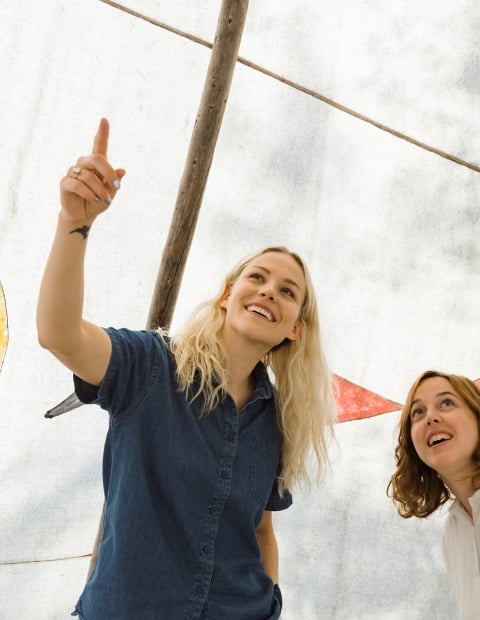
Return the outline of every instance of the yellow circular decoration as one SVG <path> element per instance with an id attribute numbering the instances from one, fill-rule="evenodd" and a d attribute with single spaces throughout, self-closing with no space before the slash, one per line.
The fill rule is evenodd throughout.
<path id="1" fill-rule="evenodd" d="M 0 369 L 1 369 L 7 346 L 8 342 L 8 325 L 7 316 L 6 305 L 3 288 L 0 282 Z"/>

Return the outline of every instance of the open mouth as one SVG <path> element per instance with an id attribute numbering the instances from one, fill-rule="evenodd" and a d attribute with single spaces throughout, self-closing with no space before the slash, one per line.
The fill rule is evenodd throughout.
<path id="1" fill-rule="evenodd" d="M 265 318 L 269 321 L 271 322 L 275 322 L 275 318 L 274 317 L 269 311 L 262 307 L 253 304 L 246 307 L 247 311 L 257 314 Z"/>
<path id="2" fill-rule="evenodd" d="M 429 447 L 433 447 L 450 440 L 452 437 L 452 435 L 448 433 L 437 433 L 433 435 L 428 439 L 428 445 Z"/>

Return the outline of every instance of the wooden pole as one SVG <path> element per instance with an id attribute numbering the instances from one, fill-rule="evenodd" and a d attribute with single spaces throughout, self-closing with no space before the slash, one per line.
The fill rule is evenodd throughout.
<path id="1" fill-rule="evenodd" d="M 248 8 L 248 0 L 223 0 L 218 20 L 213 48 L 201 99 L 180 184 L 175 207 L 155 286 L 146 327 L 153 329 L 159 326 L 168 328 L 170 325 L 186 261 L 193 236 L 225 108 L 236 63 Z M 101 518 L 89 566 L 88 576 L 89 578 L 96 564 L 103 528 L 105 508 L 104 504 Z"/>
<path id="2" fill-rule="evenodd" d="M 182 277 L 200 208 L 223 116 L 234 71 L 248 7 L 248 0 L 223 0 L 210 61 L 202 96 L 178 193 L 168 238 L 165 245 L 153 295 L 147 323 L 149 328 L 162 327 L 169 328 Z"/>

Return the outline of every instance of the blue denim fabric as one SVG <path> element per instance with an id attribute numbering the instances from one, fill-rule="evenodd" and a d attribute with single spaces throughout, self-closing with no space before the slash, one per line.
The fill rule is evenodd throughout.
<path id="1" fill-rule="evenodd" d="M 255 531 L 265 510 L 283 510 L 293 501 L 287 492 L 281 499 L 276 486 L 282 442 L 276 420 L 273 390 L 265 368 L 260 363 L 254 371 L 256 387 L 249 404 L 239 413 L 230 396 L 210 414 L 200 415 L 201 403 L 188 401 L 175 384 L 175 363 L 167 344 L 154 332 L 109 329 L 113 349 L 108 371 L 99 389 L 74 378 L 77 394 L 83 402 L 96 402 L 110 413 L 110 423 L 105 446 L 103 471 L 106 506 L 103 536 L 96 566 L 73 612 L 86 620 L 273 620 L 281 616 L 281 593 L 264 571 Z"/>

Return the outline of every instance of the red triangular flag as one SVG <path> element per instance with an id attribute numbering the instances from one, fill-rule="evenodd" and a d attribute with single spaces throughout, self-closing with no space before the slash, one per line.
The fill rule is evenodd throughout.
<path id="1" fill-rule="evenodd" d="M 401 409 L 402 405 L 379 395 L 353 383 L 337 375 L 334 375 L 337 391 L 337 399 L 338 421 L 341 422 L 372 417 L 381 414 Z"/>

